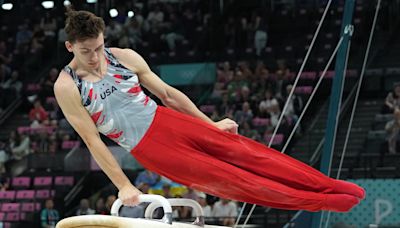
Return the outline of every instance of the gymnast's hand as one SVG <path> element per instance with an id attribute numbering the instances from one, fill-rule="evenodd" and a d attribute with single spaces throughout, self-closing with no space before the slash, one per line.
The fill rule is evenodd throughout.
<path id="1" fill-rule="evenodd" d="M 215 121 L 215 126 L 220 129 L 224 131 L 236 134 L 238 133 L 238 124 L 234 121 L 228 118 L 226 118 L 220 121 L 216 122 Z"/>
<path id="2" fill-rule="evenodd" d="M 135 206 L 139 204 L 139 200 L 138 196 L 143 193 L 141 192 L 130 183 L 125 185 L 119 190 L 118 197 L 122 201 L 123 205 L 128 206 Z"/>

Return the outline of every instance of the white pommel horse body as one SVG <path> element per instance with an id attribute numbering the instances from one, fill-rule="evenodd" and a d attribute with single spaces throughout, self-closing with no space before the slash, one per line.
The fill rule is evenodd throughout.
<path id="1" fill-rule="evenodd" d="M 83 215 L 66 218 L 57 223 L 56 228 L 98 228 L 102 227 L 107 228 L 229 228 L 225 226 L 213 226 L 204 224 L 204 215 L 201 207 L 195 200 L 178 198 L 167 199 L 159 195 L 144 194 L 139 196 L 139 202 L 146 202 L 150 203 L 147 207 L 145 213 L 145 218 L 133 218 L 119 217 L 119 210 L 122 206 L 122 201 L 118 198 L 111 207 L 111 216 L 107 215 Z M 174 222 L 172 219 L 172 206 L 187 206 L 192 208 L 197 219 L 192 224 L 180 222 Z M 154 220 L 152 216 L 155 210 L 160 207 L 163 207 L 164 215 L 161 220 Z"/>

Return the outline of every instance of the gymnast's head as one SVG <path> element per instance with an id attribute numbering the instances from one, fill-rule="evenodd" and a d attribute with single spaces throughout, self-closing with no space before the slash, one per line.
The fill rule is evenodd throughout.
<path id="1" fill-rule="evenodd" d="M 73 53 L 78 63 L 88 68 L 97 68 L 100 62 L 100 57 L 103 56 L 104 46 L 104 39 L 105 23 L 102 18 L 97 16 L 90 12 L 86 11 L 74 11 L 71 7 L 67 7 L 65 26 L 65 31 L 67 35 L 67 40 L 65 43 L 66 47 L 69 52 Z"/>

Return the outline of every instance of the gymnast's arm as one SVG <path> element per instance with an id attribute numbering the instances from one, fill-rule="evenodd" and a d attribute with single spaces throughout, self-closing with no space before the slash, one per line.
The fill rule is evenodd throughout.
<path id="1" fill-rule="evenodd" d="M 164 105 L 175 110 L 201 119 L 223 130 L 235 133 L 237 132 L 237 124 L 233 120 L 227 119 L 217 122 L 212 121 L 211 119 L 199 110 L 196 106 L 186 95 L 162 81 L 156 74 L 152 72 L 150 68 L 143 58 L 136 52 L 130 49 L 126 49 L 112 48 L 112 52 L 122 64 L 134 72 L 136 72 L 142 85 L 161 100 Z"/>
<path id="2" fill-rule="evenodd" d="M 90 116 L 82 104 L 78 89 L 71 77 L 64 71 L 61 72 L 54 86 L 55 97 L 65 116 L 68 121 L 83 140 L 94 158 L 101 168 L 107 175 L 119 190 L 119 196 L 125 205 L 133 205 L 138 203 L 137 195 L 141 192 L 135 188 L 124 173 L 108 148 L 101 139 L 97 129 Z"/>

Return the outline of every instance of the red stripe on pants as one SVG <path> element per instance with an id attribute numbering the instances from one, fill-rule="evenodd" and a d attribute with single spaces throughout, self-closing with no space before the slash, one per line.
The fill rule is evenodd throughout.
<path id="1" fill-rule="evenodd" d="M 131 153 L 145 167 L 174 181 L 204 192 L 221 197 L 270 207 L 295 210 L 308 210 L 312 211 L 321 210 L 325 205 L 326 193 L 332 192 L 333 185 L 332 179 L 324 175 L 315 169 L 299 161 L 257 142 L 242 136 L 221 131 L 199 119 L 162 107 L 158 107 L 153 123 L 144 137 Z"/>

